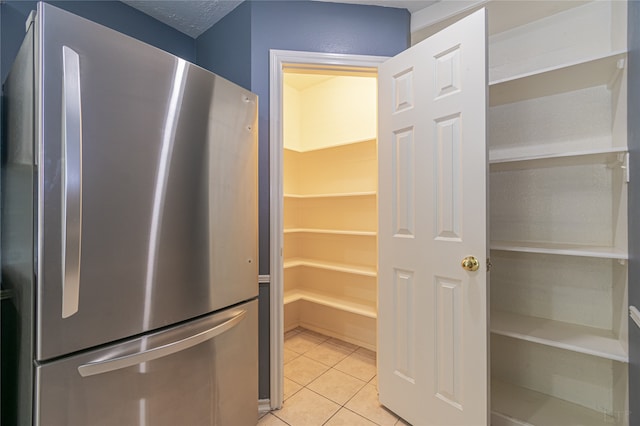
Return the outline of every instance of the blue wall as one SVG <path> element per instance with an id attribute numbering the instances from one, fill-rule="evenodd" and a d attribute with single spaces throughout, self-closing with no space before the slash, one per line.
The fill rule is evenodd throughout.
<path id="1" fill-rule="evenodd" d="M 259 105 L 260 221 L 260 274 L 269 274 L 269 228 L 270 223 L 269 190 L 269 50 L 274 49 L 386 56 L 392 56 L 410 47 L 410 14 L 404 9 L 324 2 L 296 1 L 255 1 L 250 3 L 252 7 L 251 82 L 251 90 L 259 96 Z"/>
<path id="2" fill-rule="evenodd" d="M 119 1 L 47 1 L 53 5 L 111 28 L 195 63 L 196 52 L 194 39 Z M 0 4 L 2 11 L 0 25 L 0 81 L 4 82 L 22 41 L 24 37 L 25 22 L 31 10 L 36 10 L 36 1 L 7 1 Z"/>
<path id="3" fill-rule="evenodd" d="M 628 143 L 630 154 L 630 175 L 628 212 L 629 222 L 629 251 L 630 255 L 629 270 L 629 304 L 635 306 L 640 309 L 640 215 L 640 162 L 640 110 L 640 73 L 640 2 L 630 1 L 628 5 L 628 46 L 629 50 L 628 81 Z M 629 325 L 629 390 L 630 426 L 640 426 L 640 330 L 631 319 Z"/>
<path id="4" fill-rule="evenodd" d="M 247 3 L 242 3 L 223 19 L 196 39 L 196 50 L 197 64 L 249 90 L 251 86 L 251 6 Z"/>
<path id="5" fill-rule="evenodd" d="M 269 124 L 269 50 L 274 49 L 386 56 L 393 56 L 410 46 L 410 14 L 403 9 L 307 1 L 245 1 L 230 14 L 196 40 L 198 64 L 220 74 L 259 95 L 259 182 L 260 274 L 269 274 L 270 240 Z M 260 398 L 269 398 L 269 341 L 269 284 L 261 284 L 259 296 L 259 394 Z M 250 37 L 248 50 L 246 35 Z"/>
<path id="6" fill-rule="evenodd" d="M 229 79 L 242 86 L 251 90 L 259 96 L 260 194 L 260 274 L 269 274 L 269 50 L 273 49 L 388 56 L 392 56 L 409 47 L 410 27 L 410 15 L 405 9 L 306 1 L 246 1 L 196 40 L 198 64 Z M 250 57 L 245 56 L 250 51 Z"/>

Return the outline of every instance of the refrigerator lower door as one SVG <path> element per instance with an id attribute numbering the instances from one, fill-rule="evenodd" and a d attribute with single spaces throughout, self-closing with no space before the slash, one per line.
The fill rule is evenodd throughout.
<path id="1" fill-rule="evenodd" d="M 257 300 L 218 313 L 165 330 L 108 347 L 68 357 L 36 367 L 36 425 L 78 425 L 78 426 L 101 425 L 173 426 L 178 425 L 256 425 L 258 412 L 257 353 Z"/>

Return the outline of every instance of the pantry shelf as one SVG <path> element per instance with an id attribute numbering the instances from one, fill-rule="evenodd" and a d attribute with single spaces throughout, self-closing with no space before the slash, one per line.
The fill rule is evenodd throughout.
<path id="1" fill-rule="evenodd" d="M 490 92 L 490 106 L 500 105 L 579 89 L 601 85 L 611 85 L 625 65 L 626 51 L 618 50 L 609 53 L 551 67 L 489 82 Z"/>
<path id="2" fill-rule="evenodd" d="M 297 258 L 292 258 L 284 261 L 284 269 L 292 268 L 300 266 L 331 270 L 353 274 L 373 277 L 377 276 L 377 272 L 375 268 L 366 266 L 354 265 L 331 262 L 321 261 L 313 259 Z"/>
<path id="3" fill-rule="evenodd" d="M 598 426 L 617 423 L 612 416 L 542 393 L 492 379 L 491 384 L 492 426 L 520 426 L 543 425 L 567 425 Z"/>
<path id="4" fill-rule="evenodd" d="M 285 234 L 290 233 L 292 234 L 297 233 L 308 233 L 319 234 L 338 235 L 361 236 L 369 236 L 374 237 L 378 234 L 374 231 L 362 231 L 348 230 L 326 229 L 304 228 L 291 228 L 283 230 Z"/>
<path id="5" fill-rule="evenodd" d="M 360 197 L 375 196 L 377 192 L 373 191 L 363 191 L 361 192 L 356 192 L 334 193 L 310 194 L 294 194 L 290 193 L 284 194 L 284 198 L 299 198 L 303 199 L 324 198 L 330 198 L 353 197 Z"/>
<path id="6" fill-rule="evenodd" d="M 612 331 L 546 319 L 498 311 L 491 311 L 491 332 L 497 334 L 536 343 L 622 362 L 628 362 L 628 355 L 617 336 Z"/>
<path id="7" fill-rule="evenodd" d="M 302 289 L 295 289 L 297 290 L 286 291 L 284 297 L 284 305 L 295 302 L 295 301 L 302 300 L 322 305 L 370 318 L 377 318 L 377 315 L 375 306 L 371 306 L 355 300 L 351 300 L 343 296 L 338 297 L 306 290 Z"/>
<path id="8" fill-rule="evenodd" d="M 574 244 L 550 243 L 509 242 L 507 241 L 492 241 L 490 245 L 491 250 L 496 250 L 531 253 L 564 255 L 569 256 L 580 256 L 624 260 L 628 260 L 628 253 L 615 247 L 593 246 Z"/>
<path id="9" fill-rule="evenodd" d="M 559 164 L 561 163 L 569 165 L 576 163 L 595 163 L 612 165 L 623 162 L 624 158 L 620 158 L 627 153 L 627 147 L 615 147 L 607 149 L 596 149 L 580 151 L 551 153 L 529 154 L 514 154 L 513 150 L 507 153 L 498 151 L 494 152 L 490 151 L 490 160 L 489 161 L 492 171 L 536 167 Z"/>

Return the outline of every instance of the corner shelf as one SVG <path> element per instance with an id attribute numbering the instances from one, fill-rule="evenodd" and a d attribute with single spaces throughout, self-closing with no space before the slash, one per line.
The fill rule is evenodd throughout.
<path id="1" fill-rule="evenodd" d="M 322 261 L 312 259 L 298 258 L 292 258 L 284 261 L 284 269 L 292 268 L 302 266 L 329 270 L 353 274 L 374 277 L 378 275 L 375 267 L 364 266 Z"/>
<path id="2" fill-rule="evenodd" d="M 366 304 L 354 300 L 350 300 L 344 297 L 336 297 L 328 294 L 324 294 L 302 289 L 295 289 L 297 290 L 286 291 L 284 297 L 284 305 L 300 300 L 303 300 L 344 311 L 370 318 L 377 318 L 376 308 Z"/>
<path id="3" fill-rule="evenodd" d="M 375 196 L 377 192 L 373 191 L 364 191 L 362 192 L 355 192 L 335 193 L 313 194 L 289 194 L 291 193 L 284 194 L 285 199 L 286 198 L 309 199 L 328 198 L 355 197 L 360 197 Z"/>
<path id="4" fill-rule="evenodd" d="M 622 346 L 617 336 L 611 331 L 546 319 L 496 311 L 491 312 L 491 332 L 496 334 L 585 354 L 626 363 L 628 362 L 628 354 Z"/>
<path id="5" fill-rule="evenodd" d="M 298 149 L 290 147 L 284 147 L 284 150 L 286 150 L 298 153 L 311 153 L 316 152 L 329 151 L 339 149 L 345 147 L 357 146 L 359 144 L 371 143 L 377 140 L 376 135 L 372 136 L 350 140 L 346 140 L 335 143 L 317 147 L 301 149 Z"/>

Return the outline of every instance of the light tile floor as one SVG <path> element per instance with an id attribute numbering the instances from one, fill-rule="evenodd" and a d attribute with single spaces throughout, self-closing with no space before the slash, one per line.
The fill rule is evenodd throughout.
<path id="1" fill-rule="evenodd" d="M 273 411 L 262 416 L 258 422 L 258 426 L 312 426 L 316 425 L 337 426 L 341 425 L 356 426 L 362 425 L 399 426 L 408 424 L 380 405 L 377 396 L 376 363 L 375 352 L 301 328 L 285 333 L 284 350 L 284 402 L 281 410 Z"/>

